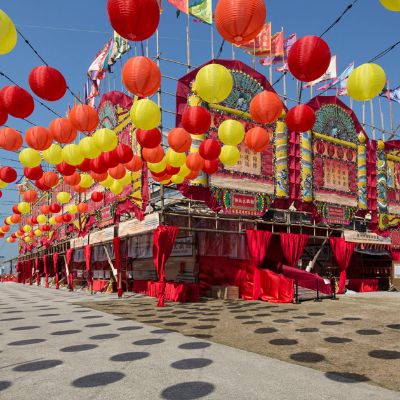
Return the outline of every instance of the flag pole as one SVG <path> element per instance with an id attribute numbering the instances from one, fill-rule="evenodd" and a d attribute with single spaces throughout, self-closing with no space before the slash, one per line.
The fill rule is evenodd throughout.
<path id="1" fill-rule="evenodd" d="M 215 56 L 214 53 L 214 33 L 213 24 L 212 22 L 210 26 L 211 30 L 211 56 L 213 60 Z"/>
<path id="2" fill-rule="evenodd" d="M 287 105 L 287 94 L 286 79 L 286 75 L 285 66 L 286 62 L 285 57 L 285 43 L 284 32 L 284 28 L 282 27 L 281 29 L 283 37 L 284 44 L 283 55 L 283 65 L 284 69 L 283 74 L 283 89 L 284 103 L 286 107 Z"/>
<path id="3" fill-rule="evenodd" d="M 370 106 L 371 120 L 372 132 L 372 136 L 373 140 L 376 140 L 376 133 L 375 124 L 374 111 L 373 102 L 371 98 L 370 102 Z"/>
<path id="4" fill-rule="evenodd" d="M 232 46 L 232 60 L 235 60 L 235 51 L 233 43 Z"/>
<path id="5" fill-rule="evenodd" d="M 382 99 L 378 98 L 380 114 L 381 123 L 382 131 L 382 140 L 385 141 L 385 127 L 383 113 L 382 109 L 381 100 Z"/>
<path id="6" fill-rule="evenodd" d="M 190 46 L 190 17 L 189 2 L 187 2 L 187 24 L 186 28 L 187 44 L 187 72 L 190 72 L 191 59 Z"/>
<path id="7" fill-rule="evenodd" d="M 272 64 L 270 64 L 269 69 L 269 82 L 272 83 L 273 79 L 273 73 L 272 69 L 272 67 L 273 69 Z"/>

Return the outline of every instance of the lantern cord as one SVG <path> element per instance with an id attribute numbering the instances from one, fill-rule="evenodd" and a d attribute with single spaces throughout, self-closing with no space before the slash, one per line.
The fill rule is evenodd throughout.
<path id="1" fill-rule="evenodd" d="M 55 115 L 59 117 L 62 117 L 58 113 L 49 107 L 41 101 L 38 98 L 34 97 L 35 101 L 37 102 L 42 106 Z M 8 80 L 8 81 L 17 86 L 23 88 L 19 85 L 14 81 L 7 75 L 4 73 L 0 71 L 0 76 L 2 76 Z"/>
<path id="2" fill-rule="evenodd" d="M 24 41 L 31 49 L 43 63 L 47 66 L 49 66 L 49 65 L 44 59 L 33 46 L 26 37 L 22 34 L 20 30 L 16 29 L 18 33 L 22 38 Z M 82 105 L 82 103 L 81 99 L 77 96 L 75 94 L 70 88 L 67 84 L 67 89 L 73 97 L 79 101 Z"/>
<path id="3" fill-rule="evenodd" d="M 390 52 L 400 44 L 400 40 L 395 43 L 391 45 L 391 46 L 384 50 L 380 53 L 368 61 L 368 63 L 372 63 L 376 61 L 386 55 Z"/>
<path id="4" fill-rule="evenodd" d="M 339 17 L 320 35 L 321 38 L 327 33 L 336 25 L 338 24 L 347 12 L 349 12 L 358 0 L 354 0 L 351 4 L 349 4 Z"/>
<path id="5" fill-rule="evenodd" d="M 218 58 L 220 57 L 223 50 L 224 45 L 225 43 L 225 39 L 224 39 L 221 44 L 217 54 L 216 59 L 220 59 Z"/>

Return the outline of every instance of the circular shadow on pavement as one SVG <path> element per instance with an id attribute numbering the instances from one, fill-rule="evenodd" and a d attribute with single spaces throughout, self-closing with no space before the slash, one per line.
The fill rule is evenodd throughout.
<path id="1" fill-rule="evenodd" d="M 57 320 L 53 321 L 49 321 L 49 323 L 56 324 L 60 324 L 64 323 L 73 322 L 73 320 Z"/>
<path id="2" fill-rule="evenodd" d="M 172 363 L 171 367 L 176 369 L 185 370 L 197 369 L 206 367 L 212 364 L 213 362 L 212 360 L 204 358 L 191 358 L 187 359 L 183 359 Z"/>
<path id="3" fill-rule="evenodd" d="M 381 350 L 373 350 L 368 353 L 370 357 L 381 359 L 389 360 L 393 360 L 400 359 L 400 353 L 399 351 Z"/>
<path id="4" fill-rule="evenodd" d="M 394 324 L 390 325 L 387 325 L 387 327 L 393 329 L 400 330 L 400 324 Z"/>
<path id="5" fill-rule="evenodd" d="M 338 382 L 343 383 L 353 383 L 366 382 L 370 380 L 367 376 L 354 373 L 338 372 L 334 372 L 330 371 L 332 372 L 326 372 L 325 375 L 328 379 Z"/>
<path id="6" fill-rule="evenodd" d="M 318 328 L 314 328 L 310 327 L 311 328 L 302 328 L 296 329 L 297 332 L 306 333 L 310 333 L 319 332 L 319 329 Z"/>
<path id="7" fill-rule="evenodd" d="M 156 329 L 158 330 L 154 330 L 149 333 L 156 334 L 166 334 L 173 333 L 176 331 L 165 329 Z"/>
<path id="8" fill-rule="evenodd" d="M 254 333 L 261 334 L 266 334 L 273 333 L 278 331 L 277 329 L 273 328 L 265 327 L 267 328 L 259 328 L 254 331 Z"/>
<path id="9" fill-rule="evenodd" d="M 104 372 L 87 375 L 77 379 L 72 382 L 72 385 L 79 388 L 86 388 L 103 386 L 117 382 L 124 378 L 125 374 L 118 372 L 110 371 L 112 372 Z"/>
<path id="10" fill-rule="evenodd" d="M 207 396 L 215 390 L 215 386 L 209 383 L 205 382 L 197 381 L 187 382 L 171 386 L 162 391 L 161 398 L 168 400 L 193 400 L 201 398 Z"/>
<path id="11" fill-rule="evenodd" d="M 152 345 L 163 343 L 165 341 L 162 339 L 142 339 L 144 340 L 139 340 L 132 343 L 132 344 L 141 346 Z"/>
<path id="12" fill-rule="evenodd" d="M 78 352 L 90 350 L 98 347 L 97 345 L 93 344 L 82 344 L 80 345 L 76 345 L 67 347 L 60 349 L 60 351 L 65 352 Z"/>
<path id="13" fill-rule="evenodd" d="M 9 388 L 10 386 L 11 388 L 12 383 L 9 381 L 0 381 L 0 391 L 3 391 Z"/>
<path id="14" fill-rule="evenodd" d="M 294 345 L 298 344 L 298 341 L 293 339 L 274 339 L 269 341 L 269 343 L 273 345 Z"/>
<path id="15" fill-rule="evenodd" d="M 40 328 L 40 326 L 22 326 L 18 327 L 12 328 L 9 330 L 15 331 L 19 331 L 30 330 Z"/>
<path id="16" fill-rule="evenodd" d="M 189 343 L 185 343 L 178 346 L 178 348 L 186 350 L 190 350 L 203 349 L 211 346 L 211 344 L 206 342 L 187 342 Z"/>
<path id="17" fill-rule="evenodd" d="M 324 340 L 329 343 L 338 344 L 347 343 L 352 342 L 352 339 L 348 338 L 336 337 L 328 337 L 324 338 Z"/>
<path id="18" fill-rule="evenodd" d="M 380 331 L 372 329 L 365 329 L 361 330 L 357 330 L 356 333 L 360 335 L 380 335 L 381 333 Z"/>
<path id="19" fill-rule="evenodd" d="M 53 368 L 62 364 L 63 362 L 60 360 L 41 360 L 43 361 L 32 362 L 19 365 L 13 368 L 13 371 L 20 372 L 33 372 L 48 369 Z"/>
<path id="20" fill-rule="evenodd" d="M 128 353 L 123 353 L 115 355 L 110 358 L 111 361 L 122 362 L 128 362 L 142 359 L 146 358 L 150 356 L 150 353 L 146 352 L 126 352 Z"/>
<path id="21" fill-rule="evenodd" d="M 141 326 L 127 326 L 123 327 L 117 328 L 117 330 L 122 331 L 129 331 L 143 329 L 143 327 Z"/>
<path id="22" fill-rule="evenodd" d="M 324 356 L 320 354 L 311 352 L 299 352 L 301 353 L 296 353 L 291 355 L 290 358 L 295 361 L 299 362 L 308 363 L 314 363 L 321 362 L 325 360 Z"/>
<path id="23" fill-rule="evenodd" d="M 65 330 L 63 331 L 57 331 L 50 333 L 51 335 L 60 336 L 69 335 L 79 333 L 83 331 L 79 330 Z"/>
<path id="24" fill-rule="evenodd" d="M 44 339 L 25 339 L 27 340 L 22 340 L 9 343 L 7 344 L 10 346 L 22 346 L 36 344 L 41 343 L 47 341 Z"/>
<path id="25" fill-rule="evenodd" d="M 109 326 L 112 324 L 106 323 L 99 323 L 97 324 L 89 324 L 84 326 L 87 328 L 91 328 L 104 327 Z"/>

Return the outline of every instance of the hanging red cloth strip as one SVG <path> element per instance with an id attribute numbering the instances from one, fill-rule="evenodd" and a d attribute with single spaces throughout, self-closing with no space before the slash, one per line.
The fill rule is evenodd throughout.
<path id="1" fill-rule="evenodd" d="M 346 279 L 346 275 L 347 277 L 346 271 L 349 266 L 351 258 L 353 254 L 355 246 L 355 243 L 346 242 L 344 238 L 339 238 L 333 237 L 335 238 L 330 238 L 330 245 L 334 256 L 339 267 L 340 273 L 339 286 L 338 290 L 338 294 L 343 294 L 345 289 Z"/>
<path id="2" fill-rule="evenodd" d="M 39 259 L 37 256 L 35 259 L 35 267 L 36 283 L 38 287 L 40 285 L 40 281 L 39 264 Z"/>
<path id="3" fill-rule="evenodd" d="M 43 264 L 45 276 L 45 288 L 49 288 L 48 276 L 47 263 L 47 256 L 45 255 L 43 255 Z"/>
<path id="4" fill-rule="evenodd" d="M 395 261 L 400 261 L 400 250 L 397 250 L 391 249 L 392 260 Z"/>
<path id="5" fill-rule="evenodd" d="M 26 273 L 27 265 L 26 261 L 23 261 L 22 264 L 22 282 L 25 286 L 26 282 Z"/>
<path id="6" fill-rule="evenodd" d="M 66 251 L 66 263 L 68 268 L 69 274 L 68 276 L 69 280 L 68 284 L 70 290 L 73 290 L 73 278 L 71 264 L 72 266 L 71 259 L 72 261 L 73 248 L 71 248 Z"/>
<path id="7" fill-rule="evenodd" d="M 257 300 L 261 294 L 260 275 L 254 272 L 260 268 L 263 261 L 266 256 L 269 245 L 272 237 L 272 233 L 268 231 L 252 230 L 246 230 L 246 234 L 247 240 L 251 261 L 251 265 L 250 270 L 246 271 L 246 287 L 253 285 L 252 296 L 252 300 Z"/>
<path id="8" fill-rule="evenodd" d="M 32 285 L 33 283 L 33 270 L 32 261 L 30 258 L 28 261 L 29 280 L 29 285 Z"/>
<path id="9" fill-rule="evenodd" d="M 86 266 L 87 278 L 88 287 L 92 289 L 93 282 L 91 268 L 91 244 L 90 246 L 89 244 L 84 246 L 84 254 Z"/>
<path id="10" fill-rule="evenodd" d="M 59 289 L 59 284 L 58 267 L 57 269 L 58 262 L 58 258 L 59 254 L 57 252 L 53 254 L 53 266 L 55 277 L 55 288 L 58 289 Z"/>
<path id="11" fill-rule="evenodd" d="M 160 226 L 153 232 L 153 260 L 157 271 L 159 282 L 163 283 L 162 288 L 158 297 L 158 307 L 164 307 L 165 287 L 165 265 L 171 253 L 177 236 L 179 232 L 179 228 L 175 226 Z"/>
<path id="12" fill-rule="evenodd" d="M 122 287 L 121 275 L 120 254 L 120 237 L 114 237 L 113 240 L 114 251 L 115 257 L 115 265 L 117 272 L 117 283 L 118 297 L 122 297 L 123 292 Z"/>
<path id="13" fill-rule="evenodd" d="M 299 234 L 281 233 L 280 236 L 280 240 L 282 251 L 286 260 L 291 267 L 296 267 L 298 262 L 302 256 L 303 252 L 308 240 L 308 235 L 303 234 Z"/>

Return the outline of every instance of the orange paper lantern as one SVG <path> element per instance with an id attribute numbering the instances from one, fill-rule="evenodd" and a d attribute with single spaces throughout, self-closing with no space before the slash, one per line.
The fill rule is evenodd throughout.
<path id="1" fill-rule="evenodd" d="M 143 148 L 142 151 L 142 156 L 145 161 L 152 163 L 157 163 L 161 161 L 164 157 L 165 154 L 163 149 L 160 145 L 152 149 L 147 148 Z"/>
<path id="2" fill-rule="evenodd" d="M 77 135 L 77 131 L 76 130 L 69 119 L 65 118 L 57 118 L 52 121 L 49 126 L 49 129 L 54 138 L 55 141 L 62 144 L 66 144 L 70 143 L 74 141 Z"/>
<path id="3" fill-rule="evenodd" d="M 99 119 L 97 111 L 92 107 L 88 105 L 81 104 L 73 107 L 70 112 L 68 117 L 73 126 L 79 131 L 84 132 L 89 132 L 94 131 L 97 127 L 99 123 Z"/>
<path id="4" fill-rule="evenodd" d="M 28 145 L 32 148 L 36 150 L 46 150 L 51 146 L 53 138 L 51 132 L 47 129 L 43 127 L 39 126 L 35 126 L 28 129 L 25 134 L 25 140 Z"/>
<path id="5" fill-rule="evenodd" d="M 10 128 L 6 127 L 8 128 L 4 128 L 0 129 L 0 147 L 1 147 L 6 150 L 11 151 L 18 151 L 21 147 L 23 143 L 23 139 L 20 133 L 14 129 Z"/>
<path id="6" fill-rule="evenodd" d="M 269 91 L 263 91 L 255 96 L 252 101 L 250 105 L 250 112 L 254 120 L 260 123 L 269 124 L 275 122 L 281 115 L 283 110 L 283 106 L 282 102 L 277 94 L 273 92 Z"/>

